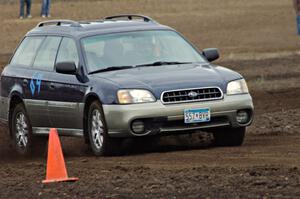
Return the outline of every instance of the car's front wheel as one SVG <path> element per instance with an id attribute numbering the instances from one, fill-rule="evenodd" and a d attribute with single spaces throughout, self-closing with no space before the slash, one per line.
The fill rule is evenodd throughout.
<path id="1" fill-rule="evenodd" d="M 213 132 L 214 139 L 214 143 L 218 146 L 241 146 L 244 140 L 246 129 L 246 127 L 241 127 L 239 128 L 221 128 Z"/>
<path id="2" fill-rule="evenodd" d="M 88 127 L 89 141 L 90 147 L 95 156 L 110 155 L 115 154 L 120 146 L 118 140 L 113 138 L 109 137 L 106 124 L 104 117 L 104 115 L 101 104 L 97 101 L 95 101 L 90 105 L 88 113 Z"/>

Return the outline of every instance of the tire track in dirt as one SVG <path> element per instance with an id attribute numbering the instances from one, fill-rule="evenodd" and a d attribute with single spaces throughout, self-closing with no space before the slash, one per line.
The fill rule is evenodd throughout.
<path id="1" fill-rule="evenodd" d="M 298 75 L 291 77 L 292 72 L 288 71 L 282 76 L 280 70 L 269 75 L 265 70 L 272 67 L 277 68 L 289 66 L 293 71 L 297 69 L 295 62 L 300 63 L 300 58 L 294 57 L 281 60 L 275 59 L 244 62 L 240 60 L 226 63 L 239 71 L 246 77 L 250 77 L 249 85 L 255 106 L 255 118 L 252 126 L 248 128 L 248 132 L 243 147 L 228 147 L 218 148 L 210 145 L 211 138 L 210 134 L 202 133 L 190 135 L 163 137 L 156 147 L 148 148 L 138 147 L 128 151 L 127 156 L 111 157 L 95 157 L 88 154 L 82 139 L 65 137 L 61 138 L 70 176 L 80 177 L 80 181 L 72 184 L 55 184 L 47 186 L 42 186 L 40 181 L 44 178 L 46 159 L 45 155 L 22 159 L 14 155 L 13 151 L 8 147 L 9 139 L 6 133 L 7 129 L 0 125 L 0 191 L 0 198 L 22 197 L 29 198 L 41 197 L 48 198 L 84 198 L 88 196 L 92 198 L 98 197 L 119 198 L 164 198 L 172 196 L 180 198 L 203 198 L 203 196 L 213 198 L 297 198 L 300 194 L 300 153 L 299 149 L 300 143 L 300 105 L 298 97 L 300 93 L 299 84 L 293 84 Z M 256 74 L 265 73 L 268 77 L 263 81 L 256 81 L 252 70 L 244 67 L 251 63 Z M 287 84 L 279 85 L 270 89 L 268 84 L 275 84 L 282 81 L 286 80 Z"/>

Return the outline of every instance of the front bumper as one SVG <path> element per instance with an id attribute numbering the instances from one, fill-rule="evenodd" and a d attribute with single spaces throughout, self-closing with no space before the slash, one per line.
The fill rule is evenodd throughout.
<path id="1" fill-rule="evenodd" d="M 241 95 L 235 95 L 227 96 L 226 94 L 222 100 L 221 100 L 187 103 L 171 104 L 164 105 L 160 100 L 153 103 L 136 104 L 126 105 L 103 105 L 103 108 L 108 129 L 108 132 L 111 137 L 124 137 L 141 136 L 157 134 L 163 134 L 181 132 L 187 132 L 192 130 L 213 128 L 216 127 L 227 126 L 236 127 L 247 126 L 251 124 L 253 117 L 253 104 L 251 96 L 248 94 L 243 94 Z M 184 109 L 192 109 L 194 108 L 210 108 L 211 116 L 211 122 L 206 123 L 184 124 Z M 142 134 L 135 134 L 131 129 L 131 122 L 137 119 L 142 119 L 146 124 L 146 131 Z M 248 110 L 250 114 L 250 121 L 244 124 L 239 124 L 236 120 L 236 114 L 238 110 Z"/>

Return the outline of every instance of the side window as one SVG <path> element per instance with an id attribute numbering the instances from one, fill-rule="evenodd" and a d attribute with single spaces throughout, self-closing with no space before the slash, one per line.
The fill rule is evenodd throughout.
<path id="1" fill-rule="evenodd" d="M 56 56 L 60 41 L 61 41 L 61 37 L 48 36 L 44 41 L 41 46 L 34 61 L 33 66 L 34 68 L 38 68 L 46 70 L 53 70 Z"/>
<path id="2" fill-rule="evenodd" d="M 70 38 L 66 38 L 66 37 L 62 40 L 58 53 L 56 63 L 63 62 L 74 62 L 78 68 L 79 60 L 76 44 L 74 40 Z"/>
<path id="3" fill-rule="evenodd" d="M 35 36 L 33 37 L 26 37 L 19 46 L 14 55 L 10 63 L 14 65 L 16 65 L 31 66 L 32 63 L 38 49 L 42 42 L 45 37 L 39 37 Z"/>

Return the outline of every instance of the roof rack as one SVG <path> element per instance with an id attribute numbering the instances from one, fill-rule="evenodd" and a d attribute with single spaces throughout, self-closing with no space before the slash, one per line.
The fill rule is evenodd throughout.
<path id="1" fill-rule="evenodd" d="M 71 20 L 48 20 L 50 21 L 45 21 L 38 23 L 37 27 L 41 27 L 47 25 L 55 24 L 57 26 L 61 26 L 63 24 L 70 24 L 71 27 L 82 27 L 79 22 L 78 22 Z"/>
<path id="2" fill-rule="evenodd" d="M 128 18 L 128 20 L 133 20 L 133 18 L 142 18 L 144 22 L 151 22 L 156 23 L 155 20 L 154 20 L 151 18 L 147 16 L 135 14 L 122 14 L 124 15 L 120 15 L 108 16 L 103 19 L 106 20 L 112 20 L 118 18 Z"/>

